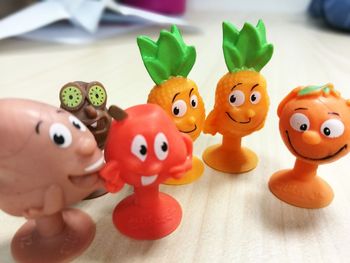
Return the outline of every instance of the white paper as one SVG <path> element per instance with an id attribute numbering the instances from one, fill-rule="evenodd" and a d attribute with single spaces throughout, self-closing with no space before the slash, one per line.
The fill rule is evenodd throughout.
<path id="1" fill-rule="evenodd" d="M 74 44 L 86 43 L 100 39 L 124 33 L 138 28 L 155 24 L 163 24 L 161 25 L 175 24 L 194 29 L 190 26 L 182 19 L 158 14 L 123 5 L 110 0 L 47 0 L 35 4 L 5 18 L 0 21 L 0 40 L 5 38 L 17 36 L 29 39 Z M 113 22 L 113 24 L 101 25 L 106 9 L 114 14 L 106 14 L 106 21 Z M 70 23 L 56 24 L 60 21 L 67 21 Z"/>

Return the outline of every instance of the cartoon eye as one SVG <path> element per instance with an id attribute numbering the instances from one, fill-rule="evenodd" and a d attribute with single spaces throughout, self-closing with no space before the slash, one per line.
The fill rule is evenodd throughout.
<path id="1" fill-rule="evenodd" d="M 146 161 L 145 160 L 147 156 L 147 143 L 145 139 L 142 135 L 136 135 L 133 140 L 131 146 L 131 151 L 136 157 L 142 161 Z"/>
<path id="2" fill-rule="evenodd" d="M 303 132 L 309 129 L 310 125 L 309 119 L 303 114 L 301 113 L 295 113 L 291 116 L 290 120 L 290 124 L 293 129 L 300 132 Z"/>
<path id="3" fill-rule="evenodd" d="M 72 115 L 69 116 L 69 121 L 71 122 L 74 127 L 83 132 L 87 130 L 86 126 L 82 123 L 79 119 Z"/>
<path id="4" fill-rule="evenodd" d="M 168 142 L 166 136 L 162 133 L 158 133 L 156 136 L 154 144 L 154 148 L 155 152 L 156 155 L 159 160 L 164 160 L 167 158 L 169 150 Z"/>
<path id="5" fill-rule="evenodd" d="M 102 86 L 98 85 L 92 85 L 88 90 L 88 97 L 91 104 L 97 107 L 101 106 L 102 105 L 106 102 L 106 98 L 107 98 L 105 89 Z"/>
<path id="6" fill-rule="evenodd" d="M 243 92 L 239 90 L 234 90 L 234 91 L 230 93 L 229 98 L 229 103 L 233 106 L 239 106 L 243 104 L 245 100 L 245 96 Z"/>
<path id="7" fill-rule="evenodd" d="M 83 96 L 82 92 L 78 87 L 74 86 L 67 86 L 62 89 L 60 93 L 60 100 L 63 106 L 64 106 L 70 109 L 77 109 L 83 102 Z"/>
<path id="8" fill-rule="evenodd" d="M 50 126 L 49 133 L 50 139 L 58 146 L 62 148 L 66 148 L 70 146 L 72 142 L 72 135 L 69 129 L 64 125 L 60 123 L 55 123 Z"/>
<path id="9" fill-rule="evenodd" d="M 259 103 L 259 102 L 261 98 L 261 93 L 257 91 L 253 91 L 255 92 L 251 93 L 250 97 L 250 101 L 252 104 L 256 104 Z"/>
<path id="10" fill-rule="evenodd" d="M 187 110 L 187 106 L 185 102 L 186 101 L 180 100 L 175 101 L 172 105 L 172 111 L 173 115 L 177 117 L 181 117 L 184 116 Z"/>
<path id="11" fill-rule="evenodd" d="M 193 108 L 197 108 L 198 103 L 198 99 L 196 95 L 192 95 L 190 99 L 190 103 L 192 107 Z"/>
<path id="12" fill-rule="evenodd" d="M 322 134 L 329 138 L 336 138 L 340 136 L 344 133 L 344 123 L 337 119 L 330 119 L 326 121 L 321 125 L 321 129 L 320 130 Z"/>

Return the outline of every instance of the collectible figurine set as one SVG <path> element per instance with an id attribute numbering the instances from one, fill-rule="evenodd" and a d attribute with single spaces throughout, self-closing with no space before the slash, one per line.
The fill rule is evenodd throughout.
<path id="1" fill-rule="evenodd" d="M 59 94 L 60 108 L 34 101 L 19 99 L 0 99 L 0 110 L 3 116 L 0 128 L 0 209 L 11 215 L 24 217 L 28 220 L 16 233 L 11 244 L 13 257 L 19 262 L 67 262 L 78 256 L 87 248 L 94 238 L 95 226 L 89 216 L 79 210 L 68 207 L 86 198 L 95 198 L 107 192 L 116 193 L 126 184 L 133 186 L 133 193 L 121 201 L 111 213 L 114 225 L 121 233 L 134 239 L 147 240 L 159 239 L 171 233 L 179 226 L 182 216 L 181 205 L 172 197 L 159 191 L 159 184 L 179 185 L 191 183 L 203 175 L 204 165 L 198 157 L 192 156 L 192 144 L 202 131 L 214 135 L 219 132 L 223 137 L 221 144 L 208 147 L 203 154 L 204 163 L 216 170 L 234 174 L 248 172 L 257 166 L 258 158 L 253 151 L 241 146 L 241 138 L 263 128 L 269 105 L 266 80 L 259 72 L 272 57 L 273 47 L 266 39 L 265 27 L 261 19 L 256 26 L 246 23 L 240 31 L 229 22 L 223 22 L 223 52 L 228 71 L 219 81 L 216 88 L 214 108 L 205 119 L 204 104 L 195 82 L 187 78 L 195 62 L 196 52 L 195 47 L 186 45 L 178 29 L 174 24 L 170 31 L 162 30 L 156 42 L 145 36 L 138 37 L 137 41 L 143 62 L 155 85 L 151 90 L 146 104 L 133 106 L 125 110 L 113 105 L 107 109 L 107 93 L 102 83 L 96 81 L 88 83 L 80 81 L 71 82 L 63 86 Z M 335 161 L 349 153 L 348 144 L 350 140 L 350 101 L 343 99 L 330 83 L 322 86 L 308 86 L 295 88 L 283 99 L 278 108 L 279 126 L 283 141 L 296 158 L 294 169 L 279 171 L 272 175 L 268 184 L 272 193 L 281 200 L 292 205 L 305 208 L 319 208 L 327 206 L 333 200 L 333 192 L 330 186 L 316 174 L 318 165 Z"/>

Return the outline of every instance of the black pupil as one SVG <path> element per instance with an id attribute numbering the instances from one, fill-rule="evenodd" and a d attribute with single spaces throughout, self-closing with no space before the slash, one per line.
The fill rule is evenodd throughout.
<path id="1" fill-rule="evenodd" d="M 168 150 L 168 146 L 166 142 L 163 142 L 162 146 L 161 147 L 162 151 L 165 152 Z"/>
<path id="2" fill-rule="evenodd" d="M 303 124 L 300 126 L 300 130 L 305 131 L 307 130 L 307 124 Z"/>
<path id="3" fill-rule="evenodd" d="M 173 110 L 174 115 L 178 115 L 179 113 L 179 108 L 177 107 L 176 106 Z"/>
<path id="4" fill-rule="evenodd" d="M 253 101 L 253 103 L 256 99 L 256 95 L 254 93 L 251 97 L 251 101 Z"/>
<path id="5" fill-rule="evenodd" d="M 73 121 L 73 126 L 77 128 L 77 129 L 81 129 L 81 128 L 80 124 Z"/>
<path id="6" fill-rule="evenodd" d="M 141 155 L 146 155 L 147 153 L 147 149 L 145 145 L 141 145 L 140 150 L 141 151 L 139 151 Z"/>
<path id="7" fill-rule="evenodd" d="M 191 104 L 194 108 L 196 106 L 196 102 L 197 101 L 193 100 L 192 99 Z"/>
<path id="8" fill-rule="evenodd" d="M 236 97 L 233 95 L 231 95 L 230 98 L 230 102 L 233 103 L 236 101 Z"/>
<path id="9" fill-rule="evenodd" d="M 326 126 L 323 130 L 324 134 L 327 136 L 329 136 L 331 133 L 330 129 L 327 127 Z"/>
<path id="10" fill-rule="evenodd" d="M 65 140 L 63 136 L 61 135 L 54 134 L 53 138 L 55 143 L 58 145 L 60 145 L 64 144 Z"/>

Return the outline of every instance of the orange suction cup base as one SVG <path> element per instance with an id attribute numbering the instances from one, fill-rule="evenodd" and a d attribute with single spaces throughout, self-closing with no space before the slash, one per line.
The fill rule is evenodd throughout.
<path id="1" fill-rule="evenodd" d="M 216 170 L 227 173 L 242 173 L 247 172 L 256 168 L 258 161 L 258 157 L 254 152 L 247 148 L 242 147 L 237 151 L 231 151 L 223 148 L 219 143 L 218 145 L 214 145 L 207 148 L 204 152 L 202 157 L 204 162 L 210 167 Z"/>
<path id="2" fill-rule="evenodd" d="M 120 202 L 116 207 L 113 213 L 113 223 L 120 232 L 129 237 L 140 240 L 152 240 L 159 239 L 166 236 L 175 231 L 181 222 L 182 212 L 180 205 L 175 199 L 168 195 L 163 193 L 159 193 L 159 197 L 157 201 L 147 206 L 141 206 L 136 203 L 135 194 L 131 195 Z"/>
<path id="3" fill-rule="evenodd" d="M 167 180 L 164 184 L 171 185 L 180 185 L 189 184 L 195 181 L 201 177 L 204 171 L 204 166 L 203 162 L 198 158 L 199 157 L 193 156 L 192 161 L 192 169 L 185 174 L 184 175 L 182 178 L 178 179 L 174 179 L 172 178 Z"/>
<path id="4" fill-rule="evenodd" d="M 95 225 L 88 215 L 76 209 L 69 209 L 62 211 L 65 224 L 64 230 L 60 233 L 51 237 L 44 237 L 39 234 L 36 229 L 36 225 L 34 220 L 30 220 L 27 222 L 18 230 L 13 239 L 11 245 L 12 254 L 16 261 L 17 262 L 25 263 L 44 262 L 56 263 L 57 262 L 69 262 L 84 252 L 92 242 L 95 235 Z"/>
<path id="5" fill-rule="evenodd" d="M 303 208 L 309 208 L 313 209 L 322 208 L 328 206 L 332 202 L 334 195 L 332 188 L 320 177 L 316 176 L 302 180 L 298 178 L 293 172 L 293 170 L 281 170 L 272 175 L 269 181 L 269 188 L 272 193 L 279 199 L 291 205 Z"/>

